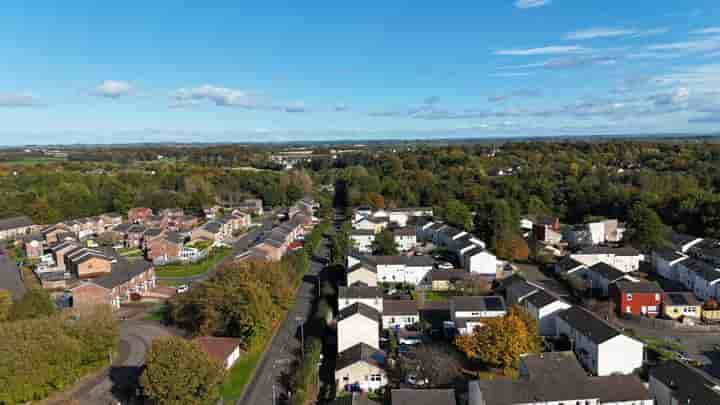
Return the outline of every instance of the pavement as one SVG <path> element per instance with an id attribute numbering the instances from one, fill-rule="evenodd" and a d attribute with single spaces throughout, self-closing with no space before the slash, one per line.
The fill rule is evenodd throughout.
<path id="1" fill-rule="evenodd" d="M 21 278 L 20 271 L 14 261 L 9 258 L 5 250 L 0 256 L 0 289 L 4 289 L 11 292 L 13 299 L 17 300 L 23 296 L 26 290 L 24 283 Z M 2 249 L 1 245 L 0 249 Z"/>
<path id="2" fill-rule="evenodd" d="M 255 244 L 256 238 L 264 232 L 268 231 L 273 228 L 274 219 L 271 217 L 263 219 L 260 227 L 256 227 L 234 242 L 232 246 L 232 252 L 225 259 L 214 266 L 207 272 L 198 275 L 187 277 L 157 277 L 158 280 L 171 281 L 177 283 L 191 284 L 191 283 L 205 280 L 213 276 L 222 265 L 229 263 L 238 255 L 247 251 Z"/>
<path id="3" fill-rule="evenodd" d="M 288 374 L 290 364 L 295 360 L 300 346 L 298 318 L 306 319 L 310 317 L 312 304 L 315 297 L 316 278 L 325 266 L 315 258 L 311 262 L 311 269 L 304 278 L 298 290 L 294 306 L 289 310 L 285 319 L 270 344 L 267 348 L 256 369 L 252 379 L 248 384 L 241 398 L 237 401 L 237 405 L 256 405 L 263 404 L 274 405 L 273 398 L 274 389 L 278 394 L 282 389 L 279 379 L 284 374 Z M 329 251 L 323 242 L 318 257 L 327 258 Z"/>
<path id="4" fill-rule="evenodd" d="M 119 355 L 109 368 L 83 382 L 70 391 L 65 393 L 64 397 L 74 398 L 84 405 L 103 405 L 120 403 L 125 404 L 137 403 L 134 394 L 136 390 L 147 350 L 156 338 L 179 334 L 179 331 L 165 327 L 155 322 L 134 320 L 120 322 L 120 342 Z M 63 399 L 59 399 L 46 402 L 50 405 L 62 403 Z"/>

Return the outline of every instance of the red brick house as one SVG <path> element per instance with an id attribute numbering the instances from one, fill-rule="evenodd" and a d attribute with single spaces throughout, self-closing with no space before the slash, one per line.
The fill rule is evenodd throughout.
<path id="1" fill-rule="evenodd" d="M 147 255 L 150 260 L 154 260 L 160 258 L 167 260 L 173 260 L 179 258 L 184 245 L 185 237 L 177 232 L 170 232 L 160 237 L 149 241 L 147 245 Z"/>
<path id="2" fill-rule="evenodd" d="M 72 296 L 74 308 L 82 309 L 101 304 L 108 304 L 117 309 L 124 303 L 130 301 L 132 294 L 145 295 L 156 286 L 155 273 L 152 263 L 143 260 L 137 261 L 129 261 L 125 259 L 119 259 L 113 265 L 110 274 L 87 281 L 82 282 L 70 290 Z"/>
<path id="3" fill-rule="evenodd" d="M 626 314 L 631 314 L 637 316 L 644 316 L 655 317 L 660 313 L 663 291 L 659 286 L 654 283 L 648 282 L 633 282 L 622 280 L 610 285 L 609 290 L 610 300 L 614 305 L 619 315 Z"/>
<path id="4" fill-rule="evenodd" d="M 153 215 L 153 211 L 149 208 L 143 207 L 137 207 L 129 210 L 128 215 L 128 221 L 131 223 L 145 223 L 149 217 Z"/>

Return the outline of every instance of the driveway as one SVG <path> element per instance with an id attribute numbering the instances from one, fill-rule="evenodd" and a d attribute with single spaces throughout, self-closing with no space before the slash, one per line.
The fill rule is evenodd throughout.
<path id="1" fill-rule="evenodd" d="M 146 353 L 154 339 L 178 334 L 178 332 L 154 322 L 133 320 L 121 322 L 120 331 L 120 342 L 119 355 L 115 360 L 112 366 L 98 375 L 82 383 L 66 394 L 83 404 L 96 405 L 114 404 L 118 402 L 125 404 L 135 403 L 133 394 L 138 386 L 138 380 L 143 366 Z M 49 404 L 55 404 L 61 401 L 49 401 Z"/>

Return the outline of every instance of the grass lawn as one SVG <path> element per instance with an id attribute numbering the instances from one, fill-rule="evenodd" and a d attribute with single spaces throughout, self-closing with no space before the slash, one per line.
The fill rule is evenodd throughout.
<path id="1" fill-rule="evenodd" d="M 165 320 L 165 316 L 167 309 L 167 304 L 160 304 L 151 308 L 148 312 L 144 317 L 145 320 L 155 321 L 159 322 Z"/>
<path id="2" fill-rule="evenodd" d="M 265 348 L 266 347 L 262 347 L 249 353 L 244 357 L 238 360 L 234 366 L 230 369 L 226 378 L 221 387 L 221 392 L 223 399 L 227 402 L 235 402 L 241 395 L 245 386 L 249 381 L 256 366 Z"/>
<path id="3" fill-rule="evenodd" d="M 458 295 L 451 292 L 426 291 L 425 292 L 425 297 L 426 301 L 431 302 L 444 302 L 448 301 L 449 297 L 456 295 Z"/>
<path id="4" fill-rule="evenodd" d="M 173 264 L 156 267 L 156 275 L 161 278 L 166 277 L 189 277 L 199 275 L 207 272 L 214 266 L 227 257 L 233 250 L 229 248 L 219 248 L 221 249 L 216 249 L 206 258 L 196 263 L 178 264 Z"/>
<path id="5" fill-rule="evenodd" d="M 135 248 L 124 248 L 118 250 L 118 254 L 121 256 L 126 257 L 136 257 L 143 256 L 143 254 L 142 250 Z"/>
<path id="6" fill-rule="evenodd" d="M 203 250 L 208 248 L 212 245 L 212 241 L 198 240 L 187 244 L 188 247 L 196 248 L 200 250 Z"/>

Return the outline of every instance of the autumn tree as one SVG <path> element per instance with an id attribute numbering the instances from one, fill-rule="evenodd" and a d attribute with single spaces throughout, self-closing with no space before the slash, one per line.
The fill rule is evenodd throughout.
<path id="1" fill-rule="evenodd" d="M 367 197 L 369 205 L 373 208 L 377 210 L 380 209 L 385 209 L 386 207 L 384 196 L 376 192 L 370 192 Z"/>
<path id="2" fill-rule="evenodd" d="M 175 405 L 188 404 L 203 405 L 216 402 L 220 397 L 219 385 L 223 380 L 224 372 L 220 363 L 212 360 L 193 342 L 177 337 L 172 337 L 155 340 L 146 356 L 146 367 L 140 380 L 145 395 L 159 405 Z"/>
<path id="3" fill-rule="evenodd" d="M 386 229 L 379 233 L 375 235 L 372 245 L 373 254 L 378 255 L 398 255 L 398 246 L 391 231 Z"/>
<path id="4" fill-rule="evenodd" d="M 49 294 L 44 290 L 40 288 L 31 288 L 18 300 L 13 304 L 10 317 L 13 320 L 29 319 L 53 315 L 57 310 Z"/>
<path id="5" fill-rule="evenodd" d="M 507 233 L 509 234 L 500 235 L 500 239 L 496 240 L 496 244 L 495 249 L 497 257 L 504 260 L 526 261 L 529 256 L 529 248 L 525 240 L 518 234 Z"/>
<path id="6" fill-rule="evenodd" d="M 12 305 L 13 305 L 11 293 L 4 289 L 0 289 L 0 322 L 6 321 L 10 317 Z"/>
<path id="7" fill-rule="evenodd" d="M 483 320 L 484 326 L 476 328 L 472 333 L 457 337 L 455 343 L 459 349 L 470 358 L 479 359 L 490 366 L 500 368 L 508 372 L 518 368 L 521 355 L 528 353 L 534 353 L 540 351 L 540 345 L 537 333 L 537 326 L 534 320 L 522 313 L 520 309 L 513 309 L 505 316 Z"/>

